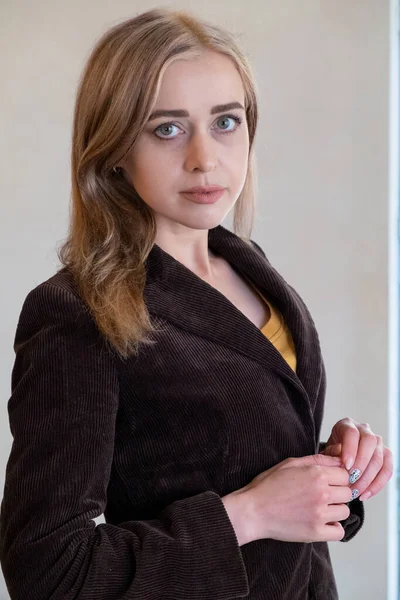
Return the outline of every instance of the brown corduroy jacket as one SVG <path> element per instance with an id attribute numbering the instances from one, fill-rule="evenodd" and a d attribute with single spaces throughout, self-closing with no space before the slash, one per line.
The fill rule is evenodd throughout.
<path id="1" fill-rule="evenodd" d="M 70 273 L 63 269 L 28 293 L 22 308 L 15 337 L 16 356 L 12 376 L 12 393 L 8 406 L 13 443 L 7 466 L 0 526 L 0 559 L 11 600 L 228 600 L 242 598 L 253 600 L 333 600 L 338 598 L 327 543 L 289 543 L 263 538 L 240 547 L 221 497 L 249 483 L 257 474 L 288 458 L 318 453 L 326 383 L 318 336 L 307 307 L 291 286 L 273 268 L 257 244 L 250 245 L 221 225 L 209 231 L 209 247 L 254 283 L 265 296 L 275 302 L 291 330 L 297 354 L 296 374 L 262 332 L 224 296 L 155 244 L 148 258 L 145 298 L 150 314 L 163 323 L 163 331 L 154 335 L 156 345 L 140 347 L 139 355 L 123 361 L 110 351 L 81 300 Z M 352 538 L 364 522 L 363 504 L 357 499 L 350 502 L 351 516 L 343 522 L 346 532 L 344 542 Z M 106 522 L 96 525 L 93 519 L 104 513 Z"/>

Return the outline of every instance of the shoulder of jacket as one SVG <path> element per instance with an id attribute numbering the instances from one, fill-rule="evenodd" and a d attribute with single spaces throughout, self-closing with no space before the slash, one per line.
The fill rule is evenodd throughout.
<path id="1" fill-rule="evenodd" d="M 46 280 L 40 283 L 35 289 L 48 286 L 54 287 L 64 291 L 69 292 L 79 300 L 83 303 L 83 300 L 79 293 L 77 285 L 73 276 L 71 272 L 64 267 L 58 271 L 53 275 Z"/>
<path id="2" fill-rule="evenodd" d="M 262 257 L 268 260 L 266 255 L 264 251 L 257 242 L 254 241 L 256 240 L 250 239 L 250 241 L 253 246 L 258 252 Z"/>
<path id="3" fill-rule="evenodd" d="M 86 304 L 78 291 L 78 287 L 71 272 L 64 268 L 63 268 L 47 279 L 41 282 L 26 292 L 26 296 L 25 301 L 45 299 L 51 300 L 59 298 L 63 301 L 65 301 L 88 308 Z"/>
<path id="4" fill-rule="evenodd" d="M 70 321 L 78 325 L 85 322 L 94 320 L 90 317 L 89 308 L 80 295 L 77 286 L 71 273 L 65 269 L 61 270 L 32 288 L 28 291 L 22 304 L 19 320 L 19 327 L 22 323 L 39 324 L 45 322 L 49 324 Z"/>

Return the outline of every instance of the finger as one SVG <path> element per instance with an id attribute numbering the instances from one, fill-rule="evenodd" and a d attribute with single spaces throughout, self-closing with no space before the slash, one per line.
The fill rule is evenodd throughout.
<path id="1" fill-rule="evenodd" d="M 329 523 L 325 526 L 326 530 L 327 540 L 333 542 L 339 542 L 343 539 L 345 535 L 345 531 L 342 526 L 339 522 L 335 522 L 337 523 Z"/>
<path id="2" fill-rule="evenodd" d="M 359 475 L 363 474 L 370 462 L 375 452 L 377 445 L 377 437 L 371 430 L 368 424 L 360 424 L 358 428 L 360 432 L 360 436 L 357 454 L 350 475 L 356 470 L 360 471 Z M 354 484 L 354 481 L 350 482 Z"/>
<path id="3" fill-rule="evenodd" d="M 340 504 L 336 504 L 328 505 L 326 514 L 327 516 L 327 522 L 341 521 L 347 519 L 350 514 L 350 510 L 348 505 L 344 503 Z"/>
<path id="4" fill-rule="evenodd" d="M 328 484 L 332 486 L 345 486 L 349 487 L 349 475 L 347 470 L 343 467 L 324 467 L 324 471 L 327 477 Z"/>
<path id="5" fill-rule="evenodd" d="M 356 425 L 350 420 L 346 419 L 336 425 L 337 429 L 337 434 L 342 443 L 342 455 L 343 463 L 348 470 L 353 466 L 355 459 L 357 455 L 360 433 Z"/>
<path id="6" fill-rule="evenodd" d="M 381 436 L 376 436 L 377 441 L 377 445 L 374 453 L 371 458 L 367 467 L 360 478 L 351 486 L 353 490 L 357 490 L 359 495 L 363 494 L 374 480 L 383 467 L 384 459 L 384 449 L 383 442 Z"/>
<path id="7" fill-rule="evenodd" d="M 342 444 L 338 443 L 337 444 L 333 444 L 325 447 L 325 449 L 320 453 L 322 454 L 332 456 L 340 456 L 341 454 L 342 448 Z"/>
<path id="8" fill-rule="evenodd" d="M 327 523 L 325 527 L 323 541 L 327 540 L 328 541 L 338 541 L 342 540 L 345 534 L 344 528 L 342 526 L 339 522 L 330 522 L 332 523 Z"/>
<path id="9" fill-rule="evenodd" d="M 276 466 L 280 468 L 287 468 L 298 467 L 313 466 L 330 467 L 341 468 L 342 462 L 340 457 L 327 456 L 320 454 L 313 455 L 309 455 L 302 457 L 285 459 L 284 463 L 280 463 Z"/>
<path id="10" fill-rule="evenodd" d="M 316 465 L 324 467 L 336 467 L 341 468 L 341 459 L 340 457 L 317 454 L 303 457 L 299 460 L 304 461 L 301 466 L 312 465 Z"/>
<path id="11" fill-rule="evenodd" d="M 330 499 L 328 504 L 339 504 L 346 503 L 352 500 L 352 490 L 347 486 L 330 486 L 329 492 L 330 494 Z"/>
<path id="12" fill-rule="evenodd" d="M 388 482 L 393 474 L 393 456 L 391 451 L 385 446 L 383 452 L 384 456 L 383 465 L 381 470 L 375 478 L 369 487 L 364 492 L 360 498 L 363 501 L 379 493 Z"/>

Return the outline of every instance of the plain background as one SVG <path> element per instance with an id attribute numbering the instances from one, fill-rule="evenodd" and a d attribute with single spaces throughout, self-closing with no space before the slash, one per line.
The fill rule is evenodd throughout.
<path id="1" fill-rule="evenodd" d="M 389 262 L 390 232 L 393 228 L 389 199 L 394 188 L 390 149 L 395 146 L 391 121 L 390 81 L 396 14 L 389 0 L 219 0 L 170 2 L 85 0 L 38 0 L 4 0 L 0 6 L 0 58 L 2 70 L 0 161 L 1 216 L 0 233 L 2 292 L 0 296 L 1 323 L 0 350 L 0 435 L 1 485 L 11 444 L 7 413 L 15 328 L 22 303 L 29 290 L 52 275 L 58 266 L 55 247 L 66 235 L 70 193 L 69 162 L 73 107 L 78 79 L 93 44 L 109 26 L 156 6 L 180 7 L 232 30 L 249 57 L 260 89 L 260 120 L 256 144 L 259 179 L 258 212 L 253 238 L 261 245 L 274 265 L 306 301 L 319 331 L 328 373 L 328 392 L 322 439 L 326 439 L 334 423 L 347 415 L 370 424 L 374 432 L 382 435 L 386 446 L 397 410 L 389 405 L 396 375 L 392 373 L 390 389 L 388 373 L 393 356 L 388 349 L 396 317 L 390 303 Z M 387 568 L 394 555 L 388 552 L 388 488 L 365 504 L 367 516 L 363 530 L 348 544 L 334 543 L 330 545 L 341 600 L 388 599 Z M 0 599 L 9 598 L 1 580 Z"/>

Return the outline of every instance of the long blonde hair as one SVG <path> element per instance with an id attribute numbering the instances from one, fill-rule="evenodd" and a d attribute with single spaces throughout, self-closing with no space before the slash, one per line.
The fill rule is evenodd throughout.
<path id="1" fill-rule="evenodd" d="M 249 156 L 247 176 L 241 193 L 235 204 L 233 224 L 234 232 L 248 243 L 253 226 L 255 201 L 255 165 L 252 151 L 258 116 L 256 87 L 247 58 L 238 47 L 231 33 L 221 28 L 198 19 L 187 12 L 156 8 L 112 27 L 101 37 L 91 52 L 79 84 L 74 114 L 71 165 L 72 187 L 72 203 L 68 235 L 58 250 L 59 260 L 73 275 L 80 292 L 100 330 L 112 348 L 123 358 L 137 354 L 139 343 L 152 343 L 145 335 L 158 329 L 151 321 L 143 296 L 146 278 L 145 263 L 154 243 L 156 232 L 155 218 L 152 210 L 114 166 L 121 162 L 134 145 L 154 108 L 164 71 L 174 60 L 196 58 L 205 48 L 216 51 L 232 58 L 243 81 L 247 124 L 249 133 Z"/>

